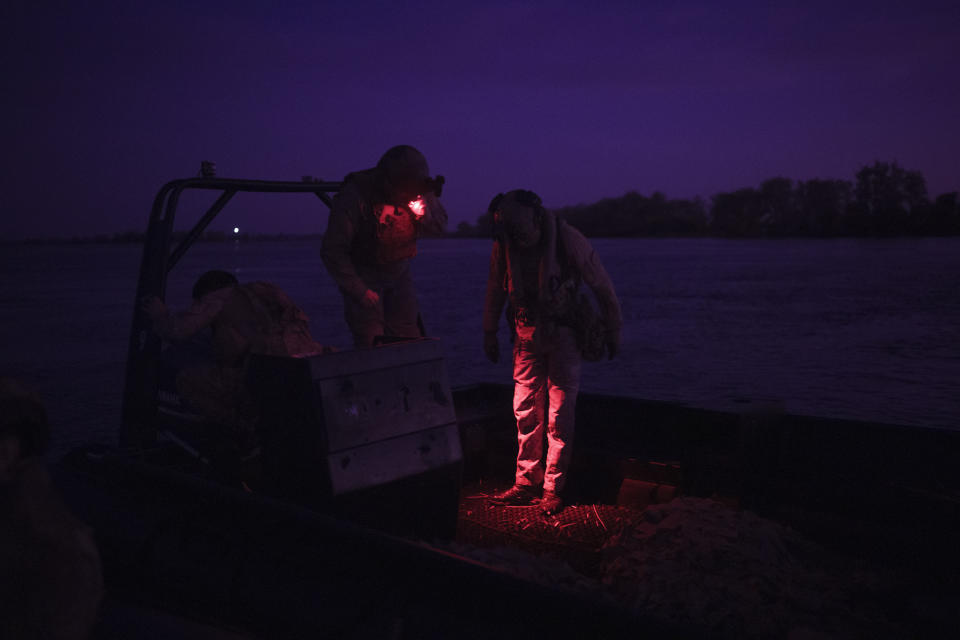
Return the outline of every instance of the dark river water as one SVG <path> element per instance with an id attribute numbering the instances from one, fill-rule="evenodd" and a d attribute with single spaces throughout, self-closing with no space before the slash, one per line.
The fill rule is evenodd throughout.
<path id="1" fill-rule="evenodd" d="M 585 364 L 581 389 L 677 402 L 693 406 L 738 410 L 746 400 L 779 403 L 789 412 L 946 428 L 960 428 L 960 239 L 826 240 L 602 239 L 593 241 L 618 290 L 625 318 L 622 352 L 615 361 Z M 117 432 L 127 342 L 141 248 L 133 245 L 0 246 L 0 375 L 16 376 L 43 394 L 55 429 L 54 453 L 85 440 L 113 441 Z M 480 321 L 490 244 L 487 240 L 423 240 L 413 268 L 428 334 L 443 339 L 451 385 L 482 381 L 511 382 L 508 356 L 493 366 L 482 357 Z M 305 241 L 200 244 L 193 248 L 171 275 L 168 300 L 186 306 L 193 280 L 205 269 L 220 268 L 234 271 L 241 280 L 270 280 L 282 286 L 308 312 L 316 339 L 347 349 L 352 342 L 343 322 L 340 297 L 322 266 L 316 244 Z"/>

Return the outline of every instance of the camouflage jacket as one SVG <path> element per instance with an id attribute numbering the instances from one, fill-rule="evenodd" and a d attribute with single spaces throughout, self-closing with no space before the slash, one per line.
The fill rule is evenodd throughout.
<path id="1" fill-rule="evenodd" d="M 397 207 L 387 203 L 377 183 L 376 171 L 372 169 L 348 175 L 340 192 L 335 198 L 322 244 L 322 255 L 325 266 L 342 291 L 356 299 L 361 298 L 368 288 L 359 272 L 366 269 L 383 270 L 416 255 L 416 239 L 422 235 L 439 235 L 446 229 L 447 213 L 438 199 L 432 194 L 424 194 L 424 215 L 418 218 L 408 206 Z"/>

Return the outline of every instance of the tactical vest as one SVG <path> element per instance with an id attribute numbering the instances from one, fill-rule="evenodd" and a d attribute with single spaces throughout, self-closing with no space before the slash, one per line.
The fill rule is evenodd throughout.
<path id="1" fill-rule="evenodd" d="M 526 301 L 513 300 L 508 294 L 506 317 L 511 331 L 519 334 L 522 327 L 535 327 L 541 325 L 573 325 L 576 307 L 579 303 L 582 276 L 578 268 L 569 257 L 562 228 L 565 223 L 558 219 L 556 237 L 556 259 L 560 274 L 549 277 L 547 284 L 549 291 L 542 292 L 537 289 L 534 296 L 529 295 Z M 500 286 L 509 293 L 510 287 L 507 281 L 509 275 L 504 268 L 504 279 Z M 549 305 L 545 308 L 540 305 L 545 301 L 549 301 Z"/>
<path id="2" fill-rule="evenodd" d="M 247 300 L 253 313 L 257 331 L 251 339 L 250 352 L 268 355 L 285 356 L 314 351 L 318 345 L 312 338 L 309 331 L 309 320 L 306 315 L 281 289 L 269 283 L 261 282 L 253 282 L 237 286 L 235 290 Z"/>
<path id="3" fill-rule="evenodd" d="M 373 214 L 376 220 L 376 258 L 379 265 L 411 258 L 416 255 L 417 224 L 415 216 L 407 206 L 399 207 L 386 204 L 378 204 L 373 206 Z"/>
<path id="4" fill-rule="evenodd" d="M 417 252 L 416 242 L 419 230 L 417 220 L 412 211 L 406 206 L 398 207 L 380 202 L 383 198 L 379 194 L 372 171 L 350 173 L 344 180 L 354 182 L 361 193 L 363 204 L 361 208 L 354 245 L 350 256 L 356 264 L 379 265 L 389 264 L 414 257 Z"/>

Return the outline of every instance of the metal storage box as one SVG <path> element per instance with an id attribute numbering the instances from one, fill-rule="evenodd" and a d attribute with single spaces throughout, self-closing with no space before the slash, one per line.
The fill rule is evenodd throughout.
<path id="1" fill-rule="evenodd" d="M 294 358 L 258 357 L 251 363 L 251 388 L 256 389 L 261 410 L 264 470 L 278 492 L 312 504 L 323 504 L 379 527 L 407 531 L 416 522 L 421 530 L 433 516 L 455 527 L 462 453 L 457 422 L 440 341 L 433 339 L 421 339 L 373 348 Z"/>

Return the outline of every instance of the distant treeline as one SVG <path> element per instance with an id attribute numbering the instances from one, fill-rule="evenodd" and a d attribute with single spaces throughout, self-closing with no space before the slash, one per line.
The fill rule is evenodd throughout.
<path id="1" fill-rule="evenodd" d="M 766 180 L 758 187 L 714 194 L 708 203 L 703 199 L 669 199 L 658 191 L 648 197 L 632 191 L 618 198 L 606 198 L 594 203 L 563 207 L 552 211 L 590 237 L 701 236 L 739 237 L 783 237 L 960 236 L 960 199 L 957 192 L 944 193 L 932 200 L 928 197 L 925 177 L 918 171 L 905 170 L 896 163 L 878 162 L 858 170 L 854 180 L 816 179 L 795 182 L 787 178 L 777 177 Z M 128 231 L 121 233 L 58 239 L 30 239 L 28 243 L 92 244 L 97 243 L 144 243 L 145 233 Z M 222 231 L 206 231 L 199 241 L 222 242 L 231 240 L 268 241 L 320 238 L 320 234 L 295 234 L 233 233 Z M 484 213 L 474 225 L 463 221 L 447 235 L 451 237 L 490 237 L 492 227 L 490 215 Z M 174 231 L 173 240 L 179 242 L 187 233 Z"/>
<path id="2" fill-rule="evenodd" d="M 600 237 L 687 236 L 753 237 L 928 236 L 960 235 L 960 204 L 957 192 L 943 194 L 932 200 L 928 197 L 925 178 L 920 172 L 905 170 L 896 164 L 879 161 L 858 171 L 854 180 L 815 179 L 797 182 L 781 177 L 768 179 L 757 188 L 747 188 L 712 195 L 709 204 L 702 199 L 669 199 L 658 191 L 648 197 L 632 191 L 619 198 L 607 198 L 594 203 L 560 208 L 553 211 L 588 236 Z M 453 234 L 460 237 L 489 236 L 491 229 L 490 214 L 482 214 L 475 225 L 461 223 Z"/>
<path id="3" fill-rule="evenodd" d="M 81 237 L 28 239 L 25 244 L 143 244 L 146 236 L 144 232 L 127 231 L 113 234 L 102 234 Z M 236 234 L 224 231 L 206 231 L 198 238 L 198 242 L 224 242 L 237 240 L 248 241 L 266 241 L 316 239 L 322 238 L 321 234 L 292 234 L 240 233 Z M 174 244 L 186 237 L 187 231 L 174 231 L 171 235 Z"/>

